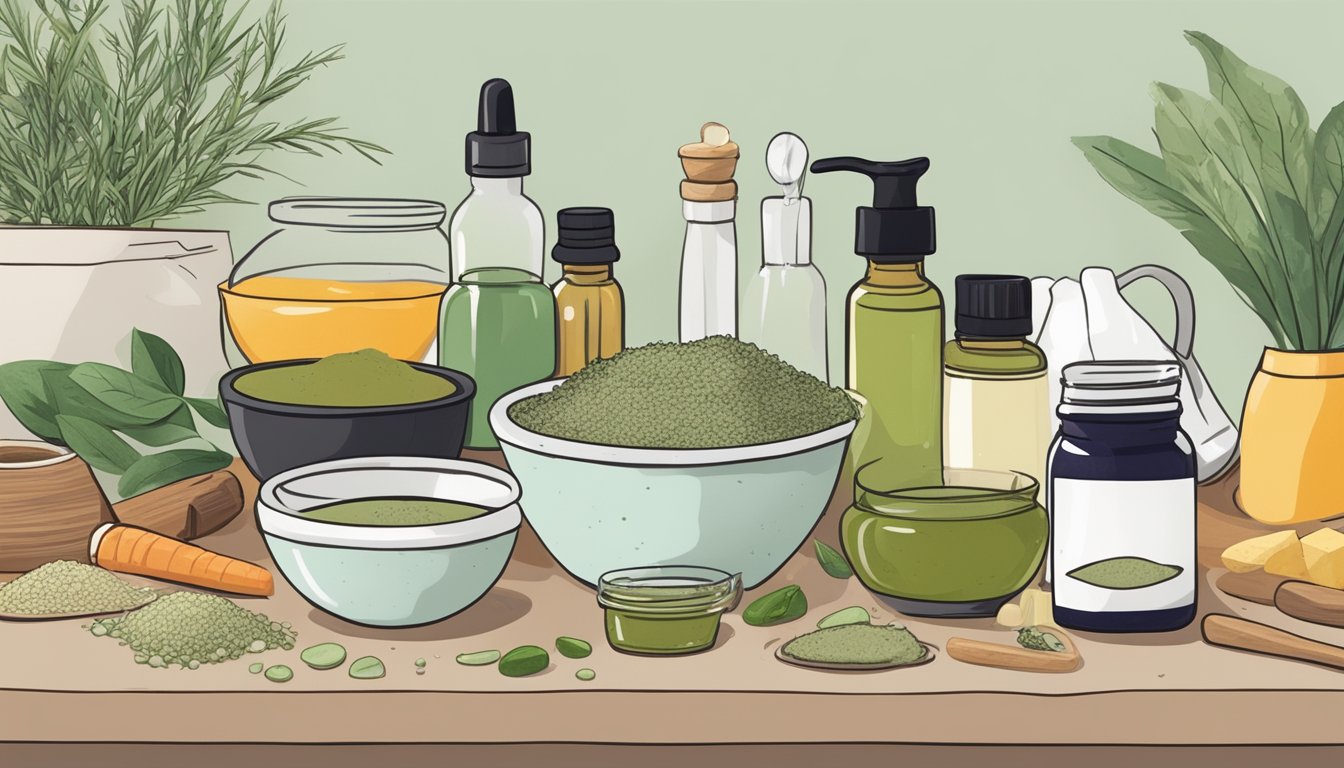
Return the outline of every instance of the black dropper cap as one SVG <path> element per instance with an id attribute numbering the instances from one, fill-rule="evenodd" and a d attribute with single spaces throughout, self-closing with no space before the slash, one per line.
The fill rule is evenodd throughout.
<path id="1" fill-rule="evenodd" d="M 478 130 L 466 135 L 466 169 L 468 175 L 478 177 L 518 177 L 530 174 L 530 134 L 516 130 L 515 105 L 511 86 L 507 80 L 496 78 L 486 81 L 481 87 L 478 110 Z"/>
<path id="2" fill-rule="evenodd" d="M 571 265 L 600 265 L 613 263 L 619 259 L 620 253 L 614 242 L 614 216 L 611 209 L 598 207 L 573 207 L 560 210 L 557 215 L 558 231 L 558 240 L 552 251 L 552 258 L 559 263 Z"/>
<path id="3" fill-rule="evenodd" d="M 955 280 L 956 307 L 955 328 L 957 337 L 986 338 L 1021 338 L 1031 335 L 1032 329 L 1031 283 L 1027 277 L 1010 275 L 958 275 Z"/>
<path id="4" fill-rule="evenodd" d="M 916 186 L 920 178 L 930 167 L 929 159 L 923 157 L 893 162 L 877 162 L 855 157 L 835 157 L 816 160 L 810 168 L 814 172 L 851 171 L 867 175 L 874 184 L 873 207 L 857 207 L 855 252 L 875 262 L 889 264 L 916 263 L 936 251 L 934 211 L 932 207 L 918 206 L 916 199 Z"/>

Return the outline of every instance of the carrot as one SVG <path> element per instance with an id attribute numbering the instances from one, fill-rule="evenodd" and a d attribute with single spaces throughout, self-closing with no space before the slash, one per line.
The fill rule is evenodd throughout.
<path id="1" fill-rule="evenodd" d="M 194 545 L 135 526 L 107 523 L 94 530 L 90 543 L 90 552 L 94 564 L 109 570 L 238 594 L 268 597 L 274 593 L 273 576 L 264 567 L 218 554 Z"/>

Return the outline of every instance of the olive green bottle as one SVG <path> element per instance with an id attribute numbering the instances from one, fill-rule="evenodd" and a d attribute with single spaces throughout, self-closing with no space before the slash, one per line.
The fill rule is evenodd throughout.
<path id="1" fill-rule="evenodd" d="M 924 274 L 924 257 L 935 252 L 934 208 L 916 204 L 916 184 L 931 165 L 926 157 L 893 162 L 875 162 L 853 157 L 821 159 L 812 164 L 812 172 L 851 171 L 867 175 L 874 184 L 873 206 L 857 208 L 855 253 L 869 259 L 867 274 L 850 292 L 847 304 L 847 386 L 863 399 L 863 417 L 850 446 L 849 463 L 866 487 L 879 490 L 942 485 L 942 361 L 944 318 L 942 295 Z"/>

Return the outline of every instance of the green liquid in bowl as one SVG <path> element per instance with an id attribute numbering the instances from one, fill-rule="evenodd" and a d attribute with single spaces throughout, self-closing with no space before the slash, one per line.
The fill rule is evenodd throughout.
<path id="1" fill-rule="evenodd" d="M 340 524 L 367 526 L 416 526 L 437 525 L 462 521 L 481 516 L 489 512 L 488 508 L 451 501 L 417 498 L 374 498 L 340 502 L 307 510 L 302 513 L 303 518 L 316 521 Z"/>
<path id="2" fill-rule="evenodd" d="M 997 599 L 1020 591 L 1038 569 L 1043 558 L 1048 531 L 1046 512 L 1035 500 L 1038 484 L 1026 475 L 972 470 L 948 470 L 944 486 L 886 490 L 865 486 L 863 471 L 856 480 L 856 501 L 842 517 L 841 534 L 846 554 L 864 585 L 880 594 L 911 600 L 964 603 Z"/>

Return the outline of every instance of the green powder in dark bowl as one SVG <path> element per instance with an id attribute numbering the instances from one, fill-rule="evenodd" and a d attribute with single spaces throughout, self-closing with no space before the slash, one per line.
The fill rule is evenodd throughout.
<path id="1" fill-rule="evenodd" d="M 544 435 L 586 443 L 636 448 L 699 449 L 760 445 L 814 434 L 858 418 L 858 406 L 847 393 L 793 367 L 756 346 L 724 335 L 685 343 L 656 343 L 623 351 L 611 358 L 592 362 L 551 391 L 519 401 L 510 407 L 507 415 L 521 428 Z"/>
<path id="2" fill-rule="evenodd" d="M 488 508 L 445 500 L 417 498 L 374 498 L 340 502 L 307 510 L 299 515 L 305 519 L 339 524 L 369 526 L 417 526 L 445 524 L 474 518 L 490 512 Z"/>
<path id="3" fill-rule="evenodd" d="M 241 394 L 267 402 L 326 407 L 372 407 L 415 404 L 448 397 L 458 389 L 449 379 L 419 370 L 378 350 L 367 349 L 355 352 L 336 354 L 311 363 L 270 367 L 243 374 L 232 385 Z"/>

